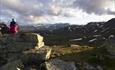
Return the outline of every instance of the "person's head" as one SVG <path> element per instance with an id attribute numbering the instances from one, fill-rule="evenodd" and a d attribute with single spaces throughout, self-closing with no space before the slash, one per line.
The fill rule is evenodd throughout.
<path id="1" fill-rule="evenodd" d="M 16 21 L 13 17 L 12 20 L 13 22 L 17 22 Z"/>

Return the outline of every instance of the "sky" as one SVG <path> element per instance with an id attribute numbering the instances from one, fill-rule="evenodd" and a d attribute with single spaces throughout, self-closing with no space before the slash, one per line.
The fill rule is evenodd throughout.
<path id="1" fill-rule="evenodd" d="M 50 24 L 57 23 L 64 23 L 77 24 L 81 25 L 86 24 L 89 22 L 93 22 L 106 21 L 110 20 L 111 18 L 115 18 L 115 0 L 0 0 L 0 20 L 4 21 L 8 23 L 10 22 L 12 18 L 15 18 L 18 23 L 19 24 L 24 25 L 33 24 L 31 25 L 38 24 L 42 24 L 40 23 L 47 24 L 52 23 Z"/>

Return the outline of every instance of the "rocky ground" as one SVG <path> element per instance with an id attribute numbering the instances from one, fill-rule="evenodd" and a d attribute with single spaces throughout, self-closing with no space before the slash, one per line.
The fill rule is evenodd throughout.
<path id="1" fill-rule="evenodd" d="M 115 70 L 115 50 L 115 40 L 113 36 L 112 38 L 110 37 L 102 46 L 96 47 L 75 45 L 73 44 L 68 47 L 58 46 L 45 46 L 43 41 L 43 37 L 37 34 L 33 33 L 25 33 L 23 34 L 19 34 L 14 37 L 8 34 L 5 35 L 0 37 L 0 70 Z"/>

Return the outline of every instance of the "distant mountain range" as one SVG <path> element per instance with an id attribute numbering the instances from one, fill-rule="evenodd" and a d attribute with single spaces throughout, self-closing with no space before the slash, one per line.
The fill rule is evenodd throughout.
<path id="1" fill-rule="evenodd" d="M 20 26 L 20 31 L 23 32 L 35 32 L 41 30 L 54 30 L 62 28 L 69 26 L 69 24 L 67 23 L 57 23 L 55 24 L 42 24 L 32 25 L 34 26 L 30 25 Z"/>
<path id="2" fill-rule="evenodd" d="M 48 24 L 39 24 L 32 26 L 20 26 L 20 31 L 25 32 L 33 32 L 38 33 L 44 36 L 45 40 L 45 43 L 49 45 L 54 45 L 58 44 L 56 45 L 65 44 L 81 44 L 96 45 L 102 45 L 104 41 L 108 38 L 113 37 L 115 37 L 115 18 L 110 19 L 109 21 L 105 22 L 91 22 L 85 25 L 71 25 L 68 23 L 64 23 Z"/>
<path id="3" fill-rule="evenodd" d="M 57 23 L 53 24 L 40 24 L 33 26 L 40 30 L 53 30 L 63 28 L 69 26 L 69 23 Z"/>
<path id="4" fill-rule="evenodd" d="M 66 40 L 66 43 L 70 42 L 68 43 L 81 44 L 95 45 L 99 45 L 103 44 L 103 43 L 107 38 L 111 37 L 115 37 L 115 18 L 112 19 L 106 22 L 91 22 L 85 25 L 77 25 L 61 24 L 56 24 L 52 25 L 47 28 L 42 29 L 38 29 L 37 32 L 40 33 L 45 37 L 47 45 L 48 44 L 62 44 L 64 40 L 65 42 Z"/>
<path id="5" fill-rule="evenodd" d="M 45 37 L 45 40 L 46 44 L 50 45 L 50 44 L 54 45 L 52 44 L 58 44 L 56 45 L 65 43 L 80 44 L 96 45 L 100 45 L 103 44 L 104 41 L 109 37 L 115 37 L 115 18 L 112 18 L 112 19 L 106 22 L 89 22 L 88 24 L 84 25 L 71 25 L 68 23 L 64 23 L 48 24 L 40 24 L 33 26 L 24 26 L 20 27 L 21 31 L 35 32 L 41 34 Z"/>

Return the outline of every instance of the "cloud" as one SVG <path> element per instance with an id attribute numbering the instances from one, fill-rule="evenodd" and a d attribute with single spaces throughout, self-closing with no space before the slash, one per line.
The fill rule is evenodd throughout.
<path id="1" fill-rule="evenodd" d="M 57 21 L 62 20 L 59 18 L 63 18 L 63 21 L 65 18 L 65 20 L 69 18 L 69 19 L 72 18 L 80 18 L 80 19 L 84 17 L 84 13 L 88 13 L 90 15 L 92 13 L 99 14 L 97 15 L 102 14 L 100 15 L 106 14 L 111 15 L 115 15 L 115 11 L 114 6 L 115 8 L 114 2 L 115 0 L 0 0 L 0 19 L 7 18 L 7 20 L 11 19 L 13 17 L 17 19 L 20 23 L 24 24 L 35 23 L 35 24 L 38 23 L 42 23 L 42 22 L 44 23 L 56 21 L 59 20 Z"/>
<path id="2" fill-rule="evenodd" d="M 114 12 L 115 14 L 115 0 L 77 0 L 74 2 L 74 6 L 77 7 L 78 7 L 84 11 L 90 14 L 90 13 L 101 14 L 112 14 L 113 15 L 114 14 L 115 16 Z M 113 9 L 114 6 L 114 11 L 111 11 L 111 9 Z M 110 9 L 109 11 L 105 8 L 107 8 Z"/>
<path id="3" fill-rule="evenodd" d="M 39 9 L 42 9 L 40 8 L 41 4 L 38 4 L 36 3 L 36 0 L 33 1 L 31 0 L 30 1 L 27 1 L 27 0 L 1 0 L 1 5 L 3 5 L 3 7 L 12 10 L 12 11 L 16 11 L 17 13 L 23 14 L 23 15 L 29 15 L 29 14 L 33 13 L 37 15 L 41 14 L 41 12 L 42 10 L 41 11 Z M 39 13 L 36 14 L 35 11 Z M 39 12 L 40 11 L 40 12 Z"/>

